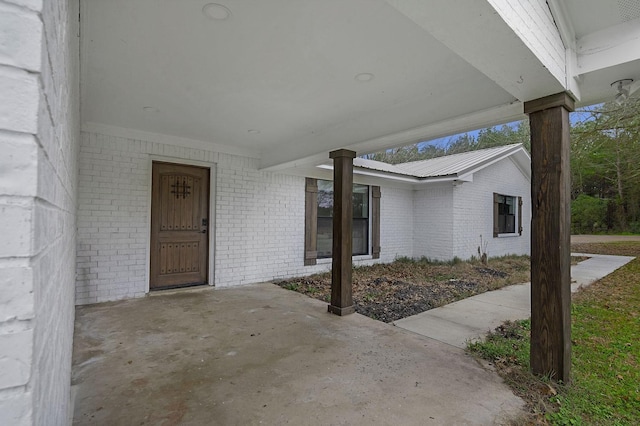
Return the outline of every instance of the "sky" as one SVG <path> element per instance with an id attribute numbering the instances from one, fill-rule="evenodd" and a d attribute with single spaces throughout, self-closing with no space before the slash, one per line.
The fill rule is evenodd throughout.
<path id="1" fill-rule="evenodd" d="M 422 142 L 418 144 L 420 149 L 430 145 L 439 147 L 441 148 L 446 146 L 450 143 L 454 141 L 460 136 L 464 135 L 465 133 L 460 133 L 454 135 Z M 581 122 L 593 119 L 590 113 L 583 111 L 575 111 L 570 113 L 570 121 L 572 125 Z M 475 139 L 482 129 L 478 129 L 467 133 Z M 506 123 L 505 125 L 509 126 L 515 129 L 520 121 L 513 121 L 515 122 Z M 603 104 L 593 105 L 592 107 L 599 107 Z M 499 125 L 495 127 L 502 127 Z"/>

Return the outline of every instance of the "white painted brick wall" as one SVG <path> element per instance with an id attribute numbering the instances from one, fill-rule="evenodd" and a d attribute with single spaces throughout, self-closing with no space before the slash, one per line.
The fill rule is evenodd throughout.
<path id="1" fill-rule="evenodd" d="M 545 0 L 512 1 L 508 0 L 488 0 L 505 21 L 558 80 L 562 82 L 566 82 L 566 61 L 565 48 L 551 12 Z"/>
<path id="2" fill-rule="evenodd" d="M 436 260 L 449 260 L 453 258 L 453 217 L 452 213 L 453 203 L 452 184 L 447 182 L 442 184 L 430 184 L 423 189 L 415 191 L 414 207 L 413 211 L 415 228 L 413 256 L 417 258 L 425 257 Z"/>
<path id="3" fill-rule="evenodd" d="M 227 287 L 330 270 L 331 261 L 320 260 L 317 266 L 304 266 L 304 177 L 262 172 L 257 169 L 258 161 L 254 159 L 199 149 L 193 149 L 96 133 L 83 132 L 80 154 L 76 303 L 81 304 L 143 296 L 147 290 L 147 250 L 149 237 L 150 169 L 152 158 L 168 158 L 175 162 L 195 160 L 215 167 L 215 244 L 212 251 L 215 261 L 214 282 L 217 287 Z M 358 258 L 354 263 L 365 264 L 381 261 L 391 261 L 398 256 L 412 256 L 412 190 L 383 188 L 381 202 L 381 259 L 375 261 L 366 257 Z"/>
<path id="4" fill-rule="evenodd" d="M 477 256 L 477 249 L 480 244 L 480 235 L 488 242 L 487 251 L 489 257 L 500 256 L 510 254 L 530 254 L 530 219 L 531 215 L 530 188 L 530 181 L 524 176 L 511 159 L 506 158 L 474 174 L 472 183 L 465 183 L 453 189 L 453 213 L 456 224 L 453 231 L 455 248 L 454 255 L 466 260 L 472 256 Z M 523 200 L 523 210 L 522 214 L 523 228 L 522 236 L 493 238 L 493 192 L 513 196 L 521 196 Z"/>
<path id="5" fill-rule="evenodd" d="M 63 425 L 69 423 L 70 393 L 70 374 L 74 313 L 73 292 L 75 280 L 75 222 L 77 167 L 77 152 L 79 145 L 79 99 L 77 22 L 78 6 L 77 1 L 53 0 L 44 3 L 38 0 L 0 0 L 0 109 L 0 144 L 3 148 L 0 164 L 0 233 L 3 237 L 0 243 L 0 425 Z"/>
<path id="6" fill-rule="evenodd" d="M 387 187 L 382 187 L 380 203 L 381 205 L 381 245 L 380 262 L 391 262 L 399 257 L 413 257 L 414 222 L 413 206 L 414 204 L 414 191 L 411 189 L 402 189 Z"/>
<path id="7" fill-rule="evenodd" d="M 83 132 L 80 156 L 76 303 L 82 304 L 142 296 L 147 293 L 151 159 L 181 162 L 197 161 L 202 165 L 209 164 L 215 171 L 215 215 L 212 221 L 215 239 L 211 252 L 215 262 L 214 283 L 221 288 L 330 270 L 330 259 L 320 259 L 316 266 L 304 266 L 304 177 L 258 171 L 258 160 L 234 155 L 88 132 Z M 496 190 L 515 195 L 526 195 L 529 184 L 511 160 L 504 160 L 476 174 L 473 182 L 454 187 L 452 183 L 425 186 L 418 190 L 381 187 L 381 258 L 357 257 L 353 263 L 390 262 L 400 256 L 449 260 L 456 256 L 467 259 L 476 253 L 480 234 L 492 236 L 492 192 Z M 498 239 L 489 243 L 490 256 L 528 252 L 528 226 L 524 225 L 526 235 L 516 238 Z M 530 205 L 525 197 L 525 210 L 529 211 Z"/>

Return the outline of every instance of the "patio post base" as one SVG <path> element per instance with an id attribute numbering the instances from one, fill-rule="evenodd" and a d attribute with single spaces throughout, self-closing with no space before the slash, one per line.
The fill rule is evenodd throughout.
<path id="1" fill-rule="evenodd" d="M 346 307 L 341 307 L 330 305 L 328 305 L 328 312 L 337 315 L 341 316 L 345 316 L 351 314 L 355 312 L 355 308 L 353 305 Z"/>

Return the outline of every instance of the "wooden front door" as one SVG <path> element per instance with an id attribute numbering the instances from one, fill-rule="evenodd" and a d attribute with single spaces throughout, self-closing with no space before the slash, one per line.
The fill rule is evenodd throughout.
<path id="1" fill-rule="evenodd" d="M 208 256 L 209 206 L 209 169 L 200 167 L 154 162 L 152 168 L 151 252 L 150 261 L 150 290 L 156 289 L 203 284 L 207 283 Z"/>

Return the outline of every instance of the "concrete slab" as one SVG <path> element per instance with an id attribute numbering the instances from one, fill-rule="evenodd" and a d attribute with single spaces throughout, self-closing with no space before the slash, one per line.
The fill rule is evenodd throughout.
<path id="1" fill-rule="evenodd" d="M 531 302 L 530 283 L 523 283 L 525 284 L 512 285 L 501 289 L 480 294 L 475 297 L 476 300 L 495 305 L 530 312 Z"/>
<path id="2" fill-rule="evenodd" d="M 518 320 L 530 317 L 531 309 L 531 300 L 530 283 L 524 283 L 481 294 L 393 322 L 396 326 L 459 348 L 465 348 L 468 341 L 474 341 L 481 338 L 489 331 L 494 329 L 506 320 Z M 572 279 L 571 289 L 573 293 L 581 286 L 587 286 L 609 274 L 634 259 L 634 257 L 601 255 L 575 253 L 571 255 L 588 257 L 590 258 L 573 266 L 571 271 Z"/>
<path id="3" fill-rule="evenodd" d="M 444 319 L 437 315 L 425 313 L 418 318 L 412 317 L 394 322 L 394 325 L 422 336 L 427 336 L 438 341 L 463 349 L 466 345 L 466 339 L 470 336 L 482 336 L 492 329 L 489 328 L 475 327 Z"/>
<path id="4" fill-rule="evenodd" d="M 525 318 L 530 314 L 530 303 L 527 309 L 526 296 L 523 295 L 523 307 L 511 307 L 500 304 L 499 299 L 496 303 L 490 300 L 500 295 L 493 294 L 491 298 L 485 297 L 482 301 L 474 297 L 462 300 L 454 303 L 394 322 L 394 325 L 421 335 L 430 337 L 442 342 L 461 348 L 465 348 L 468 341 L 473 341 L 480 338 L 507 320 L 515 320 Z M 503 296 L 507 294 L 512 297 L 517 294 L 516 292 L 502 291 Z M 519 293 L 524 293 L 522 286 L 520 286 Z"/>
<path id="5" fill-rule="evenodd" d="M 333 425 L 386 424 L 390 425 L 501 424 L 520 414 L 523 406 L 496 374 L 457 348 L 357 314 L 341 318 L 327 313 L 326 304 L 268 283 L 232 289 L 191 291 L 77 308 L 72 380 L 76 394 L 74 424 L 178 425 L 233 424 L 314 424 Z"/>
<path id="6" fill-rule="evenodd" d="M 573 284 L 572 285 L 572 291 L 581 286 L 587 286 L 625 265 L 636 257 L 630 256 L 619 256 L 578 253 L 574 253 L 575 256 L 586 256 L 590 258 L 573 266 L 571 272 Z"/>
<path id="7" fill-rule="evenodd" d="M 506 319 L 513 318 L 517 319 L 522 317 L 527 311 L 481 302 L 472 298 L 469 298 L 437 309 L 437 312 L 432 312 L 431 315 L 436 315 L 440 318 L 466 326 L 483 329 L 490 330 L 492 324 L 496 323 L 498 325 Z M 478 318 L 482 318 L 482 322 L 478 322 Z M 403 319 L 398 322 L 402 323 Z"/>

